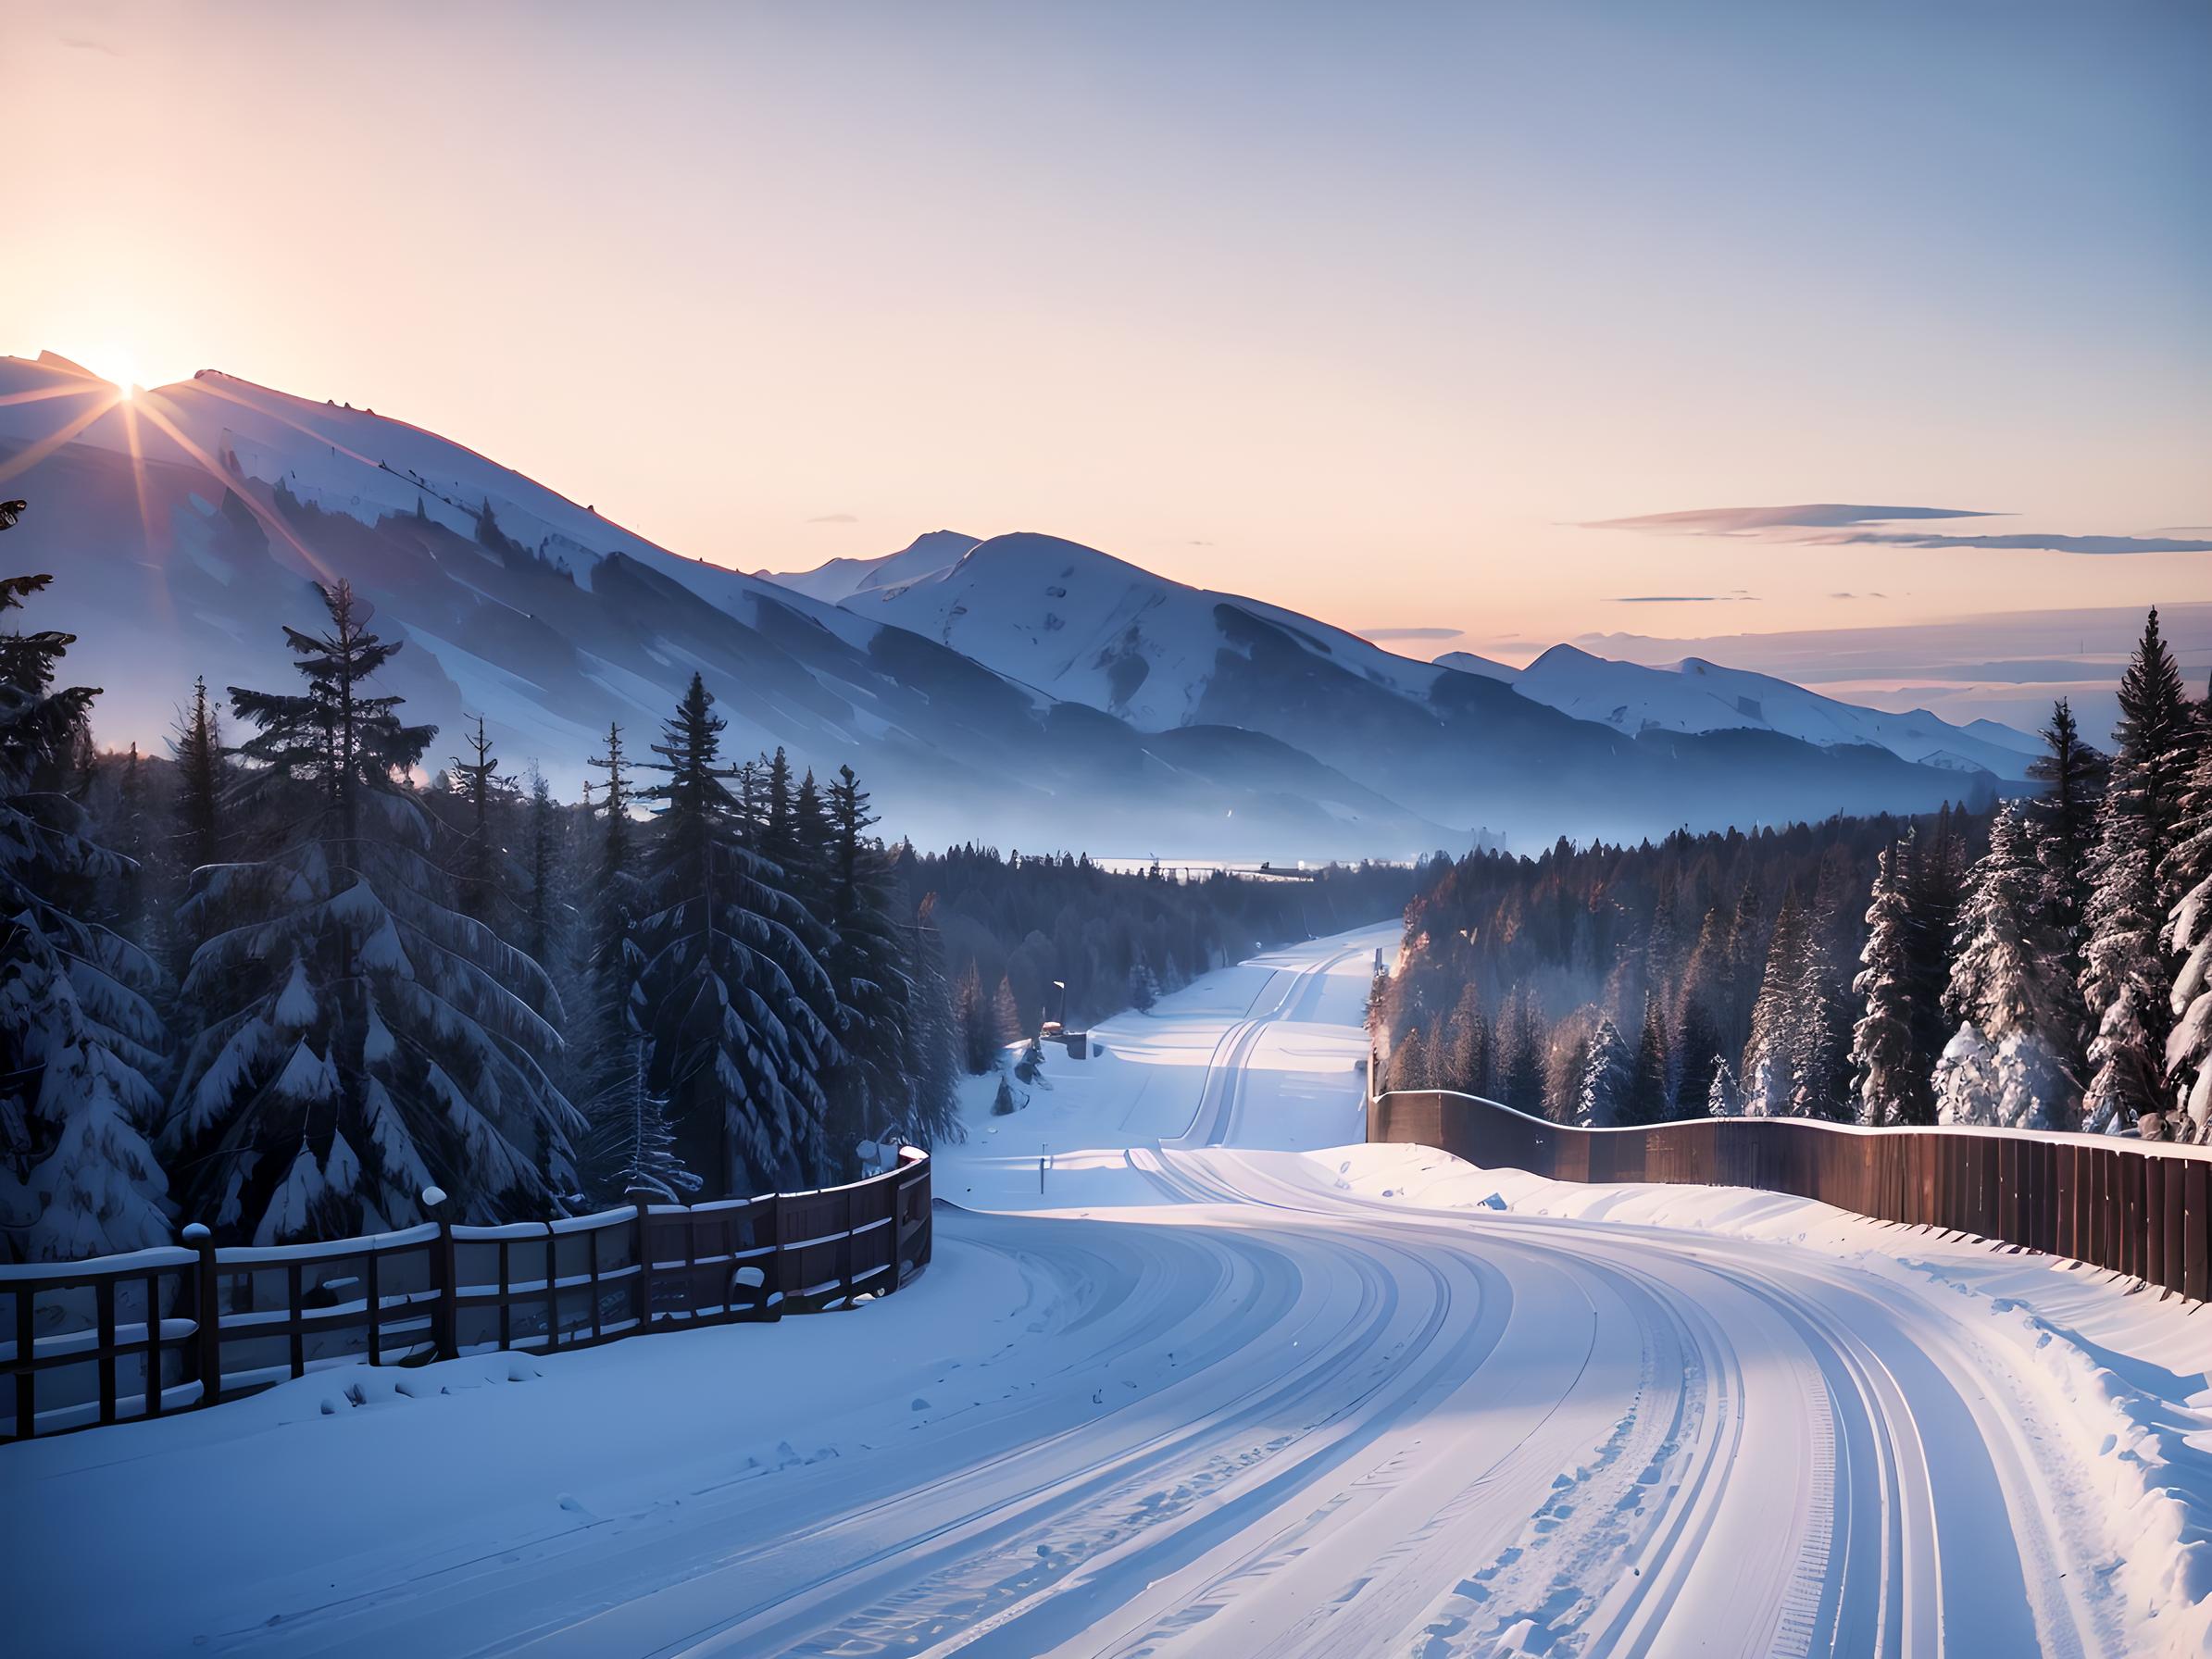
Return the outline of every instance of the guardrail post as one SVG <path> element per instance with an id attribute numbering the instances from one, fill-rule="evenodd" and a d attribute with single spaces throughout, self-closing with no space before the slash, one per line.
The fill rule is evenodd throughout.
<path id="1" fill-rule="evenodd" d="M 638 1266 L 638 1295 L 637 1326 L 640 1332 L 648 1329 L 651 1321 L 653 1269 L 647 1248 L 648 1192 L 633 1190 L 627 1195 L 631 1198 L 634 1214 L 634 1259 Z"/>
<path id="2" fill-rule="evenodd" d="M 210 1229 L 195 1221 L 182 1229 L 181 1240 L 199 1253 L 194 1270 L 194 1363 L 201 1387 L 198 1405 L 205 1406 L 219 1403 L 221 1389 L 221 1346 L 218 1301 L 219 1288 L 216 1252 Z"/>
<path id="3" fill-rule="evenodd" d="M 458 1292 L 456 1247 L 449 1216 L 432 1216 L 439 1227 L 439 1238 L 432 1253 L 432 1270 L 439 1294 L 432 1321 L 437 1354 L 440 1359 L 457 1358 L 457 1302 Z M 445 1201 L 446 1193 L 434 1184 L 423 1189 L 419 1200 L 426 1212 L 436 1212 Z"/>

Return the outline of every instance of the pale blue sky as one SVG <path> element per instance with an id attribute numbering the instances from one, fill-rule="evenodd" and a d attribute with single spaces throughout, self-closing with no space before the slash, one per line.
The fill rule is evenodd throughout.
<path id="1" fill-rule="evenodd" d="M 2212 6 L 851 6 L 299 8 L 76 4 L 11 12 L 9 147 L 20 157 L 0 348 L 106 357 L 155 382 L 206 367 L 403 415 L 520 467 L 681 550 L 754 568 L 887 551 L 926 528 L 1053 530 L 1192 580 L 1259 593 L 1353 627 L 1454 626 L 1476 640 L 1710 626 L 1625 597 L 1747 592 L 1745 629 L 1912 620 L 1974 608 L 2212 598 L 2211 555 L 1847 547 L 1574 528 L 1626 516 L 1804 501 L 1948 505 L 2016 515 L 1950 530 L 2123 538 L 2212 522 Z"/>

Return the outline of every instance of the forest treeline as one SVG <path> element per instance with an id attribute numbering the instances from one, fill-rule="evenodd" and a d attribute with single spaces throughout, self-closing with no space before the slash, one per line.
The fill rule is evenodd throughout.
<path id="1" fill-rule="evenodd" d="M 656 733 L 606 732 L 580 805 L 558 802 L 542 775 L 514 776 L 478 720 L 456 740 L 414 723 L 379 678 L 403 642 L 378 635 L 368 602 L 343 581 L 304 592 L 301 623 L 274 642 L 263 687 L 190 688 L 166 755 L 98 753 L 91 722 L 97 689 L 58 684 L 71 635 L 19 629 L 0 634 L 0 1247 L 6 1259 L 67 1259 L 170 1241 L 179 1222 L 206 1221 L 222 1241 L 269 1243 L 379 1231 L 420 1220 L 425 1189 L 443 1189 L 442 1215 L 474 1222 L 551 1217 L 639 1197 L 679 1202 L 850 1179 L 881 1147 L 956 1133 L 958 1076 L 991 1070 L 1048 1016 L 1107 1013 L 1257 946 L 1395 913 L 1426 873 L 1379 867 L 1276 885 L 1106 873 L 1082 857 L 1027 858 L 967 848 L 934 856 L 881 838 L 868 793 L 848 767 L 825 783 L 774 755 L 731 755 L 713 696 L 697 676 Z M 32 607 L 51 577 L 0 579 L 0 611 Z"/>
<path id="2" fill-rule="evenodd" d="M 1948 808 L 1930 817 L 1848 819 L 1756 833 L 1682 834 L 1634 847 L 1558 845 L 1536 859 L 1483 852 L 1461 860 L 1410 906 L 1400 972 L 1378 983 L 1370 1010 L 1392 1087 L 1457 1089 L 1588 1128 L 1702 1115 L 1796 1116 L 1874 1125 L 1983 1124 L 2206 1141 L 2212 1081 L 2212 705 L 2189 698 L 2154 609 L 2124 674 L 2111 755 L 2083 742 L 2067 702 L 2055 705 L 2029 794 L 1980 815 Z"/>

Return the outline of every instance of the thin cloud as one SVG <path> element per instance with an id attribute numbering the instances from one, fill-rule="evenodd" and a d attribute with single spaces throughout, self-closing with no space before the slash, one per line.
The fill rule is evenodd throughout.
<path id="1" fill-rule="evenodd" d="M 1758 535 L 1770 530 L 1792 529 L 1829 529 L 1914 519 L 1944 519 L 2003 516 L 1977 510 L 1935 507 L 1831 504 L 1805 504 L 1765 507 L 1718 507 L 1655 514 L 1582 523 L 1580 528 L 1618 530 L 1655 534 L 1719 535 Z"/>
<path id="2" fill-rule="evenodd" d="M 105 42 L 84 37 L 64 36 L 59 43 L 67 49 L 94 52 L 112 57 L 120 58 L 125 56 L 120 49 Z"/>
<path id="3" fill-rule="evenodd" d="M 1738 592 L 1725 594 L 1669 595 L 1641 595 L 1617 596 L 1614 602 L 1625 604 L 1653 604 L 1757 603 L 1758 595 Z"/>
<path id="4" fill-rule="evenodd" d="M 812 524 L 854 524 L 859 522 L 858 517 L 850 513 L 831 513 L 808 518 L 806 522 Z"/>
<path id="5" fill-rule="evenodd" d="M 1441 627 L 1406 627 L 1394 628 L 1360 629 L 1354 631 L 1371 641 L 1402 640 L 1426 640 L 1438 641 L 1460 638 L 1465 633 L 1462 630 Z"/>
<path id="6" fill-rule="evenodd" d="M 1922 549 L 2045 551 L 2081 555 L 2119 555 L 2167 553 L 2212 553 L 2212 540 L 2166 536 L 2031 534 L 2028 533 L 1989 536 L 1959 536 L 1902 532 L 1856 531 L 1850 534 L 1795 539 L 1809 545 L 1881 545 Z"/>
<path id="7" fill-rule="evenodd" d="M 1643 534 L 1718 537 L 1794 546 L 1884 546 L 1927 550 L 2035 551 L 2090 556 L 2212 552 L 2212 535 L 2165 530 L 2121 534 L 2068 534 L 2048 532 L 1961 535 L 1911 529 L 1860 528 L 1927 520 L 2006 516 L 1973 510 L 1917 506 L 1812 504 L 1768 507 L 1720 507 L 1585 522 L 1581 528 L 1626 530 Z"/>

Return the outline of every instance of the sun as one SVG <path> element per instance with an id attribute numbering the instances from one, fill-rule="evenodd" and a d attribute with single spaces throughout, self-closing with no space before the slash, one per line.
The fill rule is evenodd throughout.
<path id="1" fill-rule="evenodd" d="M 127 347 L 111 343 L 73 356 L 73 359 L 93 374 L 113 384 L 120 400 L 131 401 L 140 382 L 140 370 L 135 354 Z"/>

